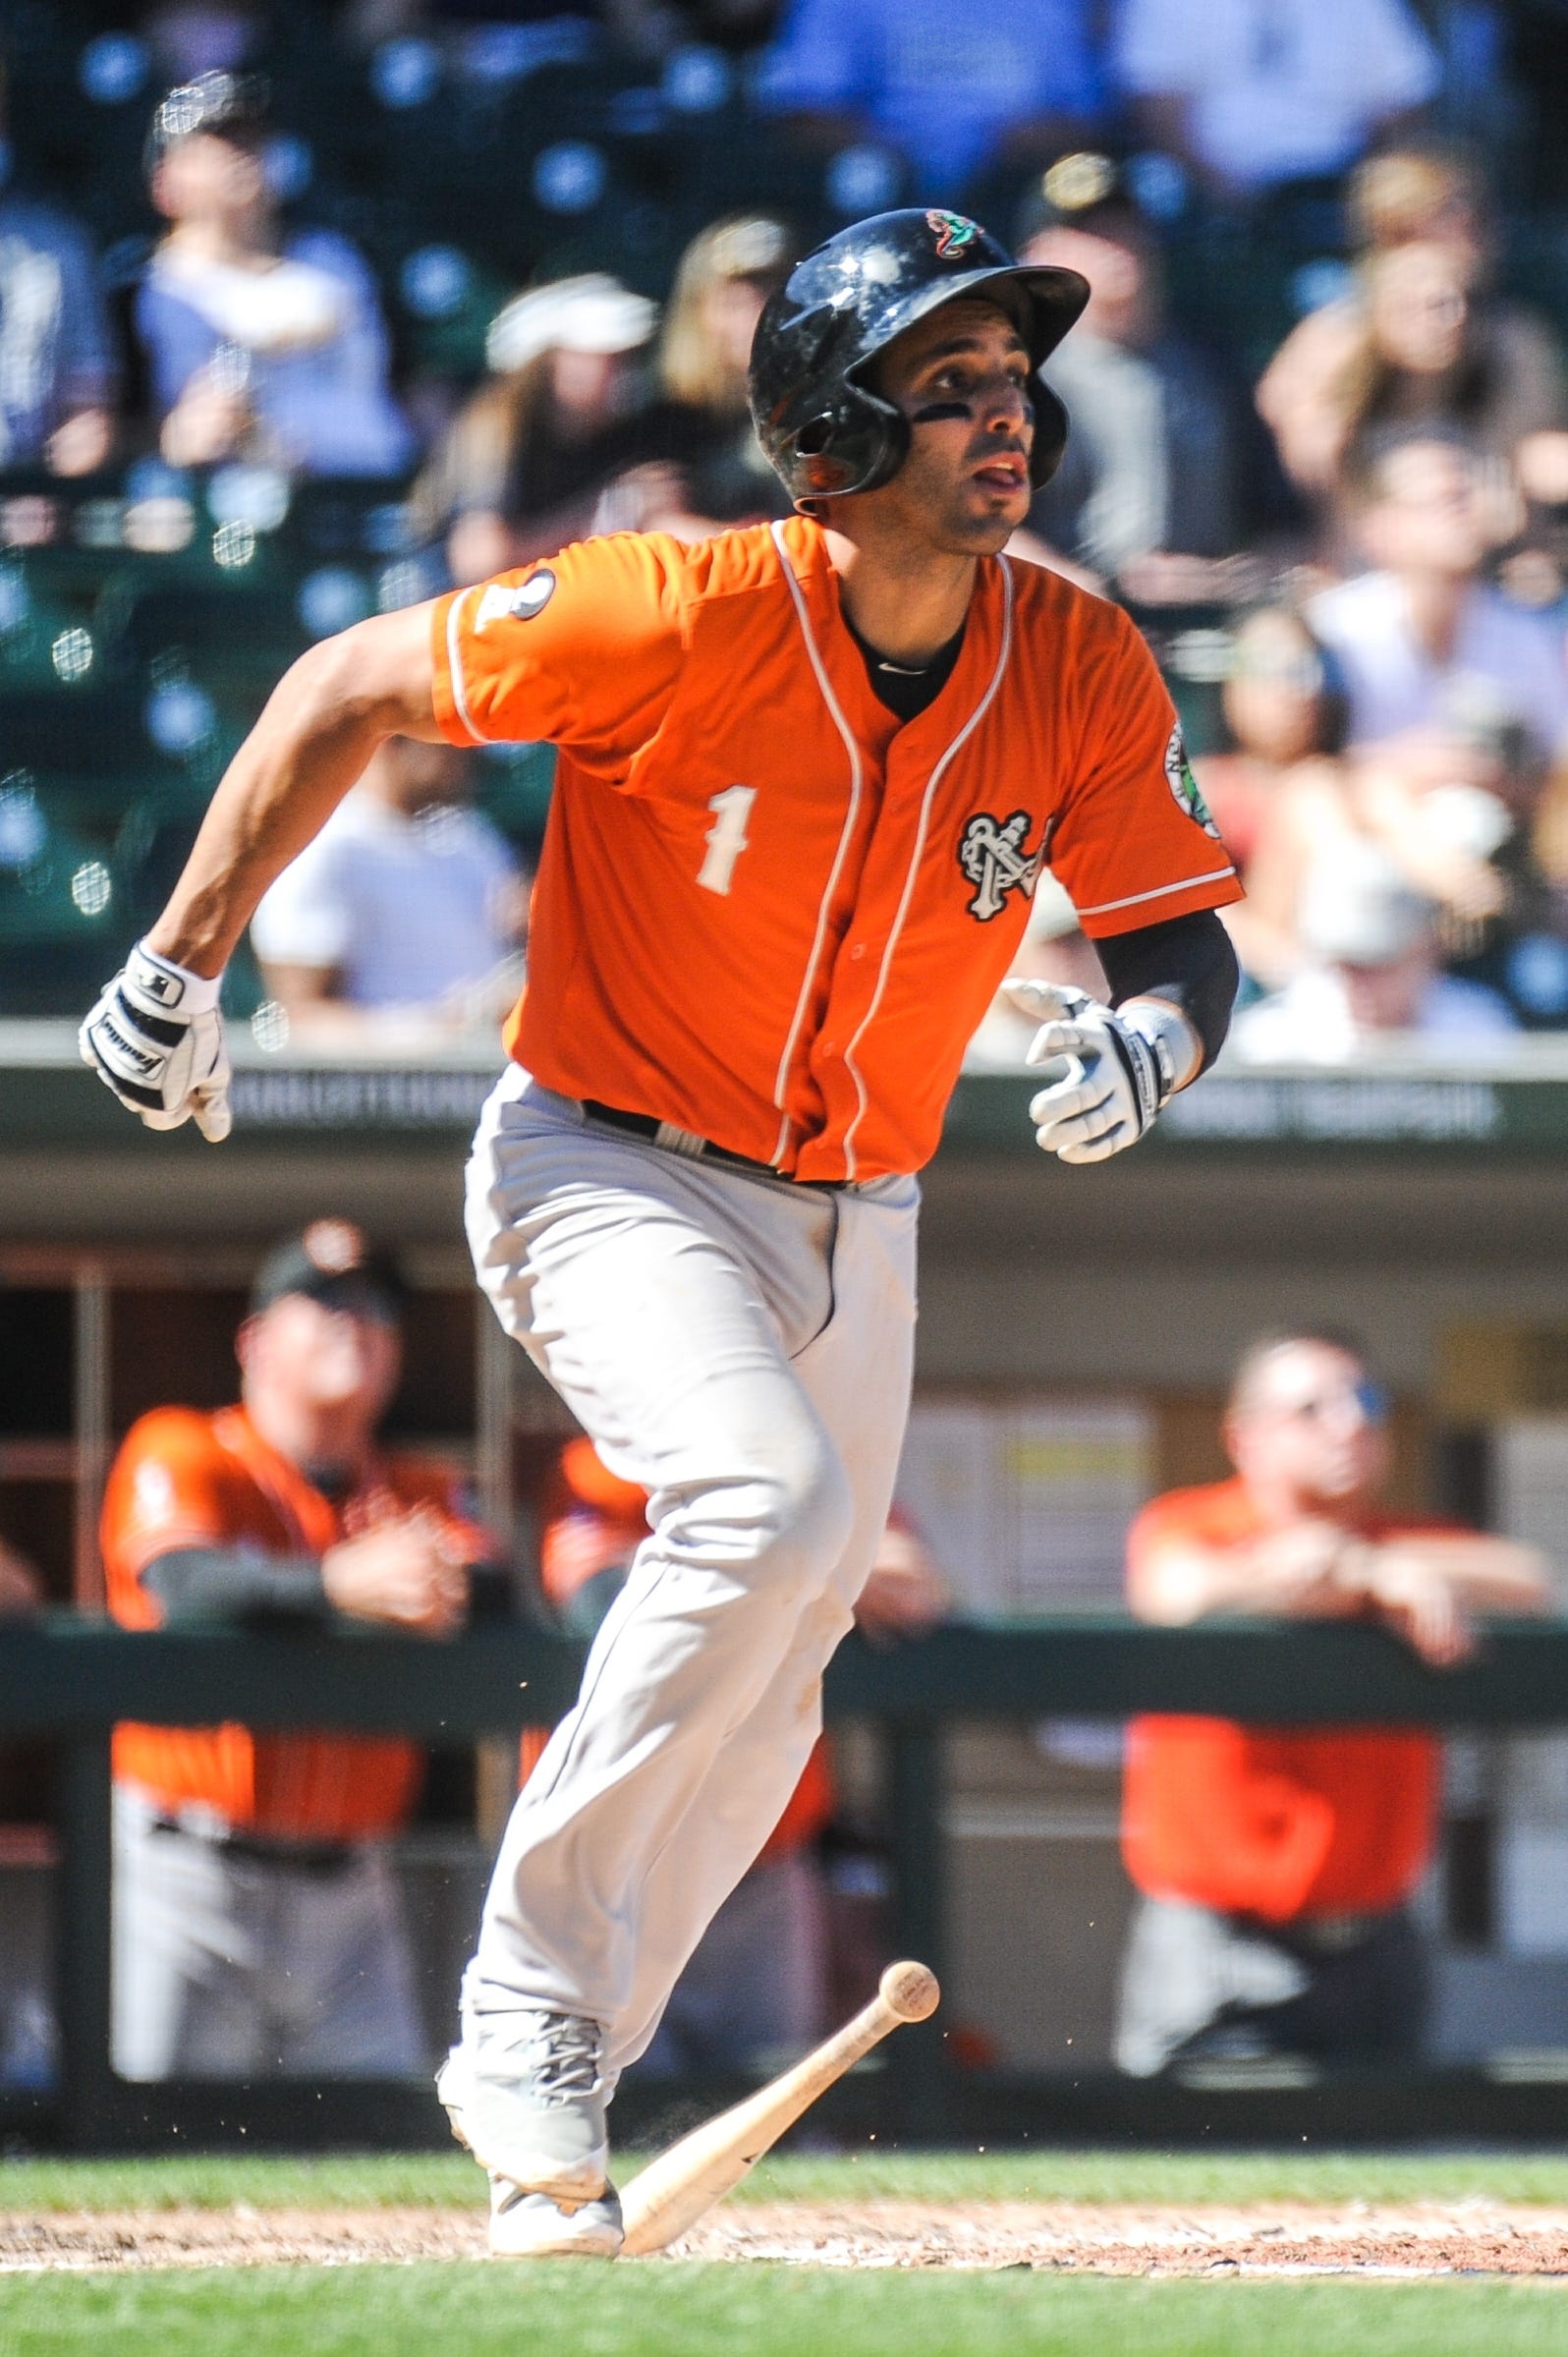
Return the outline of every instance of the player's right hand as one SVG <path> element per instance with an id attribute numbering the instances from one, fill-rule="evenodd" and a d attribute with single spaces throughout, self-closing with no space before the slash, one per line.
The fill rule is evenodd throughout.
<path id="1" fill-rule="evenodd" d="M 467 1565 L 457 1558 L 447 1525 L 439 1515 L 422 1506 L 345 1540 L 324 1550 L 320 1574 L 327 1599 L 337 1611 L 437 1639 L 455 1633 L 467 1615 L 470 1583 Z"/>
<path id="2" fill-rule="evenodd" d="M 1426 1663 L 1436 1668 L 1452 1668 L 1475 1650 L 1475 1634 L 1450 1582 L 1423 1556 L 1419 1546 L 1403 1547 L 1396 1540 L 1362 1548 L 1357 1583 L 1378 1620 L 1408 1644 Z"/>
<path id="3" fill-rule="evenodd" d="M 218 1143 L 229 1135 L 231 1117 L 227 1097 L 230 1069 L 218 1005 L 219 982 L 196 976 L 138 944 L 121 972 L 107 985 L 81 1028 L 78 1038 L 82 1057 L 123 1103 L 153 1130 L 172 1130 L 193 1116 L 208 1142 Z"/>

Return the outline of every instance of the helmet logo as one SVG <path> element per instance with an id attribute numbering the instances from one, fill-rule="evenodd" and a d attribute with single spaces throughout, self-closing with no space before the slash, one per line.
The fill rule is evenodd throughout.
<path id="1" fill-rule="evenodd" d="M 962 253 L 980 233 L 978 224 L 968 218 L 949 211 L 933 209 L 926 211 L 925 218 L 936 239 L 936 257 L 945 259 Z"/>

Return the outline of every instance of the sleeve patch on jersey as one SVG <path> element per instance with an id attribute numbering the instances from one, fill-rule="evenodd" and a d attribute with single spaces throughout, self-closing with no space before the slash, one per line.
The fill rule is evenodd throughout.
<path id="1" fill-rule="evenodd" d="M 522 585 L 491 584 L 481 594 L 473 625 L 476 634 L 481 632 L 489 621 L 499 619 L 530 620 L 537 616 L 548 602 L 556 587 L 556 575 L 548 566 L 541 566 Z"/>
<path id="2" fill-rule="evenodd" d="M 1166 748 L 1163 766 L 1172 796 L 1179 809 L 1216 841 L 1220 839 L 1218 830 L 1205 804 L 1186 753 L 1182 730 L 1179 723 L 1172 731 Z"/>

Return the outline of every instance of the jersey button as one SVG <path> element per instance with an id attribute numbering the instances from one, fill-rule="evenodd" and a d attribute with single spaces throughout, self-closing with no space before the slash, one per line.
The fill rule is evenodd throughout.
<path id="1" fill-rule="evenodd" d="M 866 956 L 866 949 L 865 944 L 857 943 L 851 949 L 850 954 L 852 961 L 860 961 Z"/>

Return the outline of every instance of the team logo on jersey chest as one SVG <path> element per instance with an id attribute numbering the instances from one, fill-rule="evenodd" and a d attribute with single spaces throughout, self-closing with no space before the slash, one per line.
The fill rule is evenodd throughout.
<path id="1" fill-rule="evenodd" d="M 1212 838 L 1219 840 L 1219 831 L 1207 808 L 1187 757 L 1182 731 L 1179 725 L 1172 731 L 1164 756 L 1164 768 L 1170 791 L 1178 807 Z"/>
<path id="2" fill-rule="evenodd" d="M 1019 891 L 1027 901 L 1032 897 L 1045 859 L 1048 829 L 1033 854 L 1025 848 L 1032 817 L 1029 813 L 1020 811 L 1001 821 L 988 813 L 974 814 L 964 828 L 957 855 L 962 872 L 977 887 L 967 912 L 983 924 L 1003 912 L 1008 892 Z"/>

